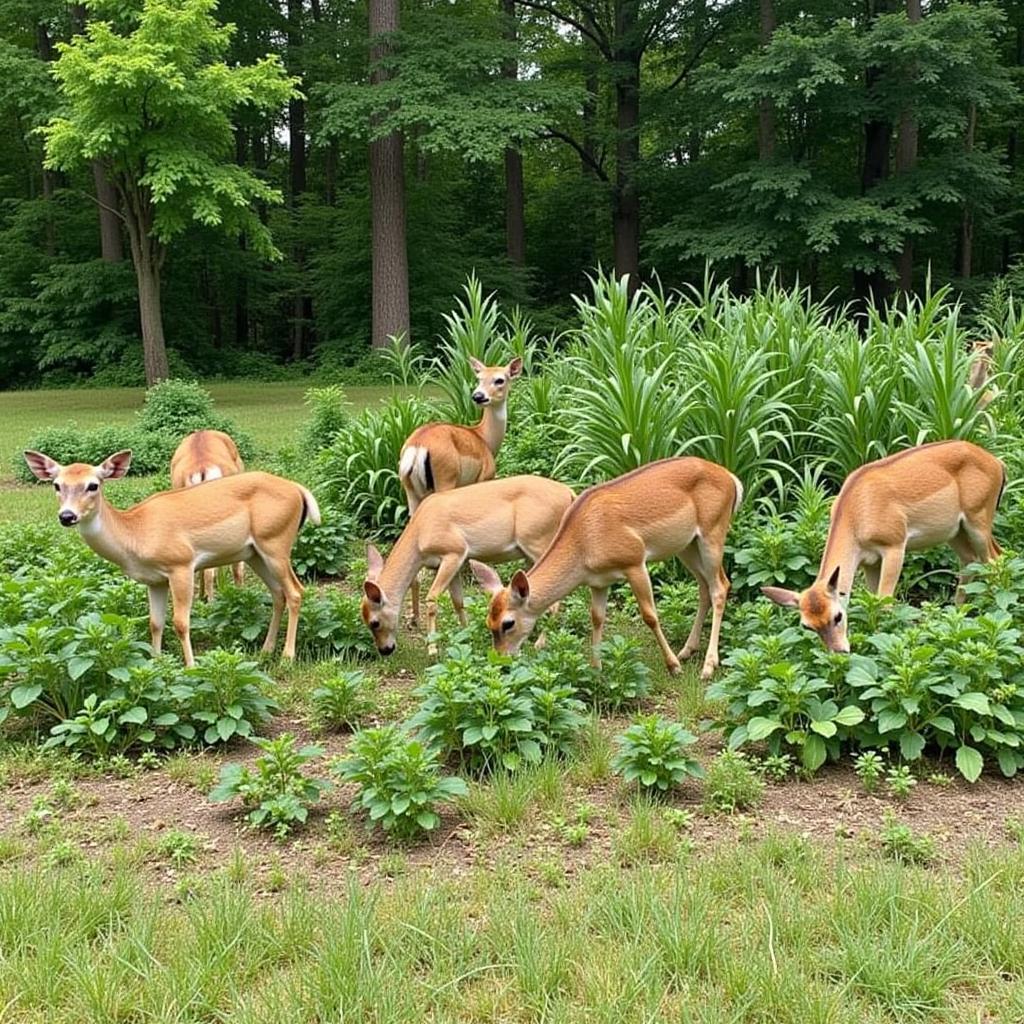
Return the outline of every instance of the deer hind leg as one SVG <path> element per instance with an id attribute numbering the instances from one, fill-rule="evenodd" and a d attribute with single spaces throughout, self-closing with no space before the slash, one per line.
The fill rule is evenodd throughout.
<path id="1" fill-rule="evenodd" d="M 169 590 L 168 583 L 162 583 L 148 588 L 149 615 L 149 624 L 151 640 L 151 645 L 154 655 L 159 655 L 161 651 L 163 630 L 165 625 Z"/>
<path id="2" fill-rule="evenodd" d="M 949 543 L 961 562 L 961 566 L 955 598 L 956 605 L 964 603 L 966 596 L 963 588 L 967 580 L 966 566 L 974 562 L 984 563 L 997 556 L 999 551 L 990 531 L 985 529 L 979 524 L 975 524 L 973 529 L 965 522 Z"/>
<path id="3" fill-rule="evenodd" d="M 448 588 L 453 607 L 460 625 L 464 627 L 468 625 L 468 621 L 464 604 L 464 597 L 460 566 L 460 571 L 455 574 Z"/>
<path id="4" fill-rule="evenodd" d="M 702 631 L 707 613 L 711 606 L 710 589 L 704 575 L 703 567 L 695 542 L 678 554 L 679 558 L 697 581 L 699 589 L 699 602 L 690 633 L 683 647 L 677 655 L 680 661 L 687 660 L 699 652 Z"/>
<path id="5" fill-rule="evenodd" d="M 680 671 L 680 663 L 664 635 L 657 615 L 650 578 L 645 564 L 641 563 L 626 570 L 626 578 L 637 600 L 643 621 L 653 632 L 661 650 L 669 673 L 675 675 Z"/>
<path id="6" fill-rule="evenodd" d="M 712 613 L 712 625 L 707 649 L 700 676 L 704 680 L 710 679 L 719 665 L 719 644 L 725 606 L 731 584 L 723 569 L 724 545 L 724 534 L 721 538 L 699 535 L 695 540 L 701 573 L 707 587 Z"/>
<path id="7" fill-rule="evenodd" d="M 242 586 L 244 579 L 244 571 L 245 563 L 240 561 L 235 563 L 232 567 L 233 580 L 236 586 Z"/>
<path id="8" fill-rule="evenodd" d="M 206 601 L 210 601 L 214 598 L 217 571 L 213 568 L 203 570 L 203 593 Z"/>
<path id="9" fill-rule="evenodd" d="M 607 604 L 609 591 L 609 587 L 591 587 L 591 602 L 590 613 L 592 626 L 591 649 L 591 663 L 596 668 L 600 668 L 601 664 L 600 650 L 607 611 Z"/>
<path id="10" fill-rule="evenodd" d="M 190 668 L 194 663 L 193 651 L 190 638 L 190 614 L 194 593 L 194 571 L 191 568 L 174 572 L 168 579 L 173 606 L 173 623 L 181 645 L 185 665 Z"/>
<path id="11" fill-rule="evenodd" d="M 267 587 L 273 599 L 273 605 L 270 623 L 262 648 L 263 653 L 270 653 L 275 649 L 277 636 L 285 604 L 285 593 L 282 581 L 263 555 L 255 550 L 249 560 L 249 564 Z"/>

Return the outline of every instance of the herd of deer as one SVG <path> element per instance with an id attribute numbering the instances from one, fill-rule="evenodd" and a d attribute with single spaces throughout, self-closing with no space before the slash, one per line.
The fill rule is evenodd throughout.
<path id="1" fill-rule="evenodd" d="M 476 427 L 434 422 L 416 429 L 401 449 L 398 473 L 409 504 L 410 520 L 387 560 L 370 544 L 361 612 L 381 655 L 393 653 L 406 590 L 411 590 L 413 622 L 419 617 L 418 575 L 423 566 L 437 570 L 425 600 L 428 637 L 435 632 L 438 596 L 447 589 L 460 622 L 466 623 L 460 572 L 467 560 L 477 581 L 491 596 L 486 622 L 496 649 L 516 654 L 541 615 L 582 584 L 591 589 L 592 651 L 597 664 L 610 584 L 626 579 L 672 673 L 699 650 L 703 625 L 710 608 L 711 632 L 701 675 L 705 679 L 715 672 L 724 607 L 730 584 L 723 568 L 724 543 L 744 490 L 740 481 L 723 467 L 696 457 L 671 458 L 648 464 L 575 496 L 568 486 L 536 475 L 495 479 L 495 457 L 505 435 L 507 391 L 522 371 L 521 359 L 500 367 L 471 361 L 478 383 L 471 397 L 484 411 Z M 173 599 L 173 622 L 187 666 L 193 664 L 189 625 L 197 569 L 204 572 L 206 597 L 212 594 L 214 568 L 231 564 L 238 582 L 246 561 L 268 587 L 274 603 L 263 651 L 273 651 L 284 607 L 289 611 L 284 656 L 293 659 L 303 590 L 291 566 L 291 550 L 304 521 L 321 522 L 316 500 L 304 486 L 265 472 L 245 472 L 234 441 L 224 433 L 204 429 L 186 436 L 171 460 L 172 490 L 158 493 L 123 512 L 105 503 L 102 482 L 126 475 L 132 452 L 122 450 L 95 467 L 81 463 L 63 466 L 44 454 L 27 450 L 25 459 L 37 479 L 51 481 L 58 495 L 60 524 L 76 528 L 92 549 L 148 588 L 152 648 L 159 653 L 169 594 Z M 964 565 L 999 554 L 991 529 L 1006 477 L 1002 463 L 983 449 L 963 440 L 918 445 L 851 472 L 833 505 L 828 536 L 816 580 L 802 594 L 771 586 L 762 590 L 774 602 L 798 609 L 801 621 L 833 651 L 848 651 L 845 611 L 856 572 L 863 567 L 869 587 L 882 596 L 893 595 L 906 551 L 949 543 Z M 679 557 L 699 583 L 699 604 L 689 637 L 677 655 L 659 625 L 647 562 Z M 522 558 L 531 564 L 504 585 L 491 565 Z M 971 385 L 984 386 L 986 374 L 972 373 Z"/>

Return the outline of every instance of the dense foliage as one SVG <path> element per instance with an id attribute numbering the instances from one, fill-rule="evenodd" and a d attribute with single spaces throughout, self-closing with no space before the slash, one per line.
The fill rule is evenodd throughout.
<path id="1" fill-rule="evenodd" d="M 950 282 L 979 309 L 994 274 L 1009 272 L 1022 249 L 1020 38 L 1024 17 L 1021 1 L 929 3 L 915 20 L 914 4 L 721 0 L 620 0 L 608 5 L 522 0 L 503 15 L 491 0 L 404 4 L 383 70 L 369 52 L 368 2 L 193 0 L 91 0 L 84 4 L 4 0 L 0 22 L 0 117 L 10 144 L 0 158 L 0 381 L 142 382 L 137 268 L 145 236 L 156 245 L 170 372 L 271 377 L 285 361 L 333 372 L 363 359 L 371 332 L 370 139 L 401 139 L 405 215 L 411 338 L 428 346 L 443 328 L 450 295 L 470 270 L 549 329 L 572 316 L 567 299 L 600 264 L 672 286 L 701 282 L 706 262 L 740 294 L 777 272 L 785 282 L 801 281 L 842 320 L 840 302 L 890 299 L 896 290 Z M 740 369 L 748 387 L 759 390 L 765 366 L 741 361 L 701 367 L 710 380 Z M 274 249 L 283 257 L 272 270 L 265 257 Z"/>

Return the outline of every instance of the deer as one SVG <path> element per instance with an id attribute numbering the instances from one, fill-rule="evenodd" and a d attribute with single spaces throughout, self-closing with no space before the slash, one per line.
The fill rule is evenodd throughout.
<path id="1" fill-rule="evenodd" d="M 427 495 L 493 479 L 496 471 L 495 458 L 505 436 L 507 424 L 507 399 L 510 386 L 522 373 L 523 361 L 518 356 L 505 366 L 488 366 L 470 356 L 469 363 L 477 379 L 477 384 L 471 395 L 473 402 L 483 409 L 480 421 L 473 427 L 443 422 L 428 423 L 416 429 L 405 441 L 400 452 L 398 476 L 406 497 L 410 518 L 414 515 L 419 504 Z M 419 618 L 419 582 L 415 577 L 411 584 L 412 620 L 415 625 Z"/>
<path id="2" fill-rule="evenodd" d="M 816 632 L 829 651 L 849 654 L 846 611 L 855 575 L 862 566 L 869 589 L 883 597 L 893 597 L 907 550 L 921 550 L 949 543 L 964 567 L 973 562 L 987 562 L 1002 553 L 992 533 L 994 517 L 1007 480 L 1003 462 L 975 444 L 960 439 L 922 444 L 859 467 L 846 478 L 830 512 L 830 526 L 816 579 L 801 593 L 775 586 L 762 587 L 763 594 L 780 606 L 798 609 L 802 625 Z M 964 576 L 962 572 L 955 600 L 962 602 Z"/>
<path id="3" fill-rule="evenodd" d="M 730 584 L 723 568 L 725 539 L 744 492 L 740 480 L 723 467 L 696 457 L 677 457 L 654 462 L 584 491 L 567 510 L 550 545 L 528 571 L 518 570 L 505 588 L 494 569 L 475 560 L 470 564 L 477 581 L 492 596 L 486 619 L 494 647 L 501 653 L 515 655 L 544 610 L 583 584 L 591 589 L 592 663 L 600 668 L 600 650 L 610 584 L 625 578 L 636 598 L 643 620 L 654 634 L 670 674 L 680 673 L 681 662 L 699 652 L 702 629 L 708 610 L 712 609 L 712 627 L 701 676 L 709 679 L 719 664 L 718 648 L 723 612 Z M 662 560 L 676 555 L 699 583 L 699 605 L 689 637 L 677 656 L 670 647 L 658 619 L 647 562 Z"/>
<path id="4" fill-rule="evenodd" d="M 119 566 L 129 577 L 148 587 L 150 636 L 153 653 L 160 654 L 169 593 L 173 600 L 173 625 L 181 644 L 185 666 L 195 664 L 189 631 L 195 570 L 246 561 L 266 585 L 273 598 L 273 611 L 262 651 L 272 653 L 285 605 L 289 613 L 283 657 L 293 660 L 303 589 L 291 566 L 290 553 L 299 530 L 306 520 L 319 525 L 320 513 L 315 498 L 303 485 L 263 472 L 247 472 L 206 482 L 202 486 L 159 492 L 123 511 L 106 502 L 102 488 L 105 480 L 124 478 L 131 463 L 131 450 L 121 450 L 95 466 L 81 462 L 63 466 L 42 452 L 26 451 L 23 456 L 36 478 L 53 483 L 59 503 L 58 520 L 66 528 L 76 527 L 84 542 L 103 558 Z"/>
<path id="5" fill-rule="evenodd" d="M 234 441 L 228 434 L 214 430 L 198 430 L 187 435 L 181 442 L 171 457 L 170 472 L 172 489 L 180 489 L 244 472 L 244 465 Z M 203 593 L 208 602 L 214 596 L 216 575 L 216 569 L 203 569 Z M 244 562 L 235 562 L 231 568 L 235 584 L 240 586 L 243 582 Z"/>
<path id="6" fill-rule="evenodd" d="M 466 625 L 460 570 L 469 557 L 497 563 L 523 558 L 535 563 L 550 542 L 575 495 L 570 487 L 539 476 L 524 475 L 484 482 L 428 496 L 419 506 L 386 560 L 372 544 L 367 549 L 368 571 L 363 586 L 361 613 L 379 653 L 386 656 L 396 651 L 399 614 L 405 594 L 423 565 L 438 569 L 426 599 L 427 637 L 435 633 L 438 597 L 447 588 L 460 623 Z M 429 638 L 428 653 L 436 655 L 437 645 Z"/>
<path id="7" fill-rule="evenodd" d="M 971 342 L 971 360 L 968 378 L 968 384 L 973 392 L 982 392 L 978 407 L 984 409 L 998 396 L 999 392 L 997 388 L 985 388 L 986 383 L 992 375 L 994 364 L 995 339 L 977 339 Z"/>

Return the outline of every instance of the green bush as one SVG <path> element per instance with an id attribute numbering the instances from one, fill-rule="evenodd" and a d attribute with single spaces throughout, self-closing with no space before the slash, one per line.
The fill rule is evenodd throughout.
<path id="1" fill-rule="evenodd" d="M 436 806 L 468 792 L 465 782 L 460 777 L 443 777 L 438 753 L 420 741 L 407 735 L 399 726 L 389 725 L 360 731 L 354 735 L 346 758 L 342 759 L 333 769 L 342 780 L 359 785 L 358 802 L 368 813 L 371 822 L 399 838 L 409 838 L 421 831 L 432 831 L 441 822 Z"/>
<path id="2" fill-rule="evenodd" d="M 704 804 L 711 812 L 732 813 L 756 806 L 761 799 L 766 785 L 751 763 L 739 752 L 726 750 L 715 757 L 707 769 L 704 786 Z"/>
<path id="3" fill-rule="evenodd" d="M 612 769 L 628 783 L 635 781 L 648 790 L 656 789 L 663 792 L 680 783 L 687 777 L 701 778 L 705 774 L 698 761 L 689 756 L 688 749 L 696 743 L 696 737 L 677 723 L 670 722 L 658 715 L 645 715 L 639 717 L 622 735 L 616 738 L 617 752 L 612 762 Z"/>
<path id="4" fill-rule="evenodd" d="M 362 671 L 341 671 L 324 679 L 311 695 L 314 719 L 320 728 L 356 728 L 372 709 L 373 684 Z"/>
<path id="5" fill-rule="evenodd" d="M 295 737 L 287 733 L 275 739 L 251 738 L 252 742 L 264 752 L 254 762 L 254 771 L 240 764 L 228 764 L 222 768 L 219 783 L 209 794 L 211 802 L 224 802 L 239 796 L 247 810 L 246 819 L 254 827 L 271 828 L 279 839 L 284 839 L 295 826 L 306 822 L 310 806 L 330 787 L 330 783 L 305 776 L 302 771 L 305 765 L 323 754 L 323 748 L 316 746 L 296 747 Z"/>
<path id="6" fill-rule="evenodd" d="M 336 384 L 308 389 L 304 401 L 310 410 L 310 415 L 301 432 L 301 447 L 306 453 L 314 454 L 329 446 L 342 431 L 350 424 L 351 416 L 346 408 L 345 391 L 341 385 Z"/>
<path id="7" fill-rule="evenodd" d="M 358 534 L 355 524 L 341 509 L 334 506 L 321 505 L 322 522 L 318 525 L 308 521 L 299 533 L 292 550 L 292 564 L 295 571 L 300 577 L 314 580 L 322 576 L 335 577 L 343 575 L 348 565 L 351 542 Z"/>

